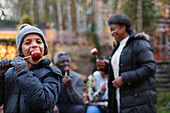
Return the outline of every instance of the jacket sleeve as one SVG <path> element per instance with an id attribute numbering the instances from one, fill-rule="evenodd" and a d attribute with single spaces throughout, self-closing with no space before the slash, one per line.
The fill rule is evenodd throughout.
<path id="1" fill-rule="evenodd" d="M 51 109 L 56 103 L 57 102 L 60 91 L 60 78 L 58 74 L 58 77 L 55 73 L 51 72 L 47 73 L 43 78 L 42 82 L 36 77 L 33 75 L 32 71 L 28 71 L 28 72 L 21 76 L 17 77 L 17 82 L 20 86 L 23 93 L 24 93 L 24 97 L 27 105 L 33 109 L 33 110 L 37 112 L 41 111 L 45 111 Z"/>
<path id="2" fill-rule="evenodd" d="M 77 76 L 77 79 L 73 82 L 75 82 L 75 86 L 73 86 L 73 89 L 71 91 L 67 89 L 67 90 L 69 94 L 70 98 L 74 104 L 83 104 L 83 89 L 84 83 L 81 77 Z"/>
<path id="3" fill-rule="evenodd" d="M 147 79 L 152 76 L 152 78 L 156 70 L 156 64 L 154 58 L 153 52 L 149 43 L 145 40 L 140 40 L 136 41 L 132 51 L 133 51 L 132 54 L 132 59 L 125 59 L 130 61 L 133 62 L 133 67 L 132 65 L 133 69 L 132 70 L 126 71 L 122 73 L 121 74 L 124 84 L 134 83 L 138 83 L 143 81 Z"/>
<path id="4" fill-rule="evenodd" d="M 0 78 L 0 106 L 4 103 L 4 99 L 3 101 L 4 97 L 4 77 L 2 78 Z"/>

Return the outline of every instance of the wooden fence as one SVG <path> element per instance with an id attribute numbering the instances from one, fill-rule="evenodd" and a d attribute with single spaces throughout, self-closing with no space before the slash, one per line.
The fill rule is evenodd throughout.
<path id="1" fill-rule="evenodd" d="M 156 78 L 156 86 L 157 90 L 170 91 L 170 63 L 168 62 L 157 62 L 157 67 L 155 76 Z"/>

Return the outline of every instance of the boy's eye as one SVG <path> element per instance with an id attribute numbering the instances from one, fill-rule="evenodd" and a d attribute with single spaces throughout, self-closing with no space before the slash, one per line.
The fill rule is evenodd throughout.
<path id="1" fill-rule="evenodd" d="M 39 44 L 43 42 L 40 40 L 38 40 L 37 43 L 39 43 Z"/>
<path id="2" fill-rule="evenodd" d="M 26 44 L 30 44 L 30 42 L 28 41 L 26 42 L 24 43 Z"/>

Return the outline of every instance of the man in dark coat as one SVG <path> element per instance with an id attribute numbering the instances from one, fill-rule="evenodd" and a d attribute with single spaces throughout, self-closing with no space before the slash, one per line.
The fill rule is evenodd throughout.
<path id="1" fill-rule="evenodd" d="M 156 69 L 156 65 L 152 49 L 148 41 L 149 37 L 148 35 L 144 33 L 140 33 L 136 34 L 135 31 L 130 29 L 131 25 L 131 22 L 128 16 L 124 14 L 115 14 L 108 19 L 108 23 L 110 28 L 111 34 L 115 39 L 114 46 L 114 48 L 111 55 L 110 62 L 109 79 L 108 83 L 109 91 L 109 101 L 108 103 L 109 113 L 155 113 L 157 112 L 156 107 L 156 98 L 155 79 L 154 74 Z"/>
<path id="2" fill-rule="evenodd" d="M 61 91 L 58 102 L 54 108 L 54 112 L 57 113 L 85 113 L 85 107 L 83 101 L 83 87 L 84 83 L 82 78 L 81 75 L 74 71 L 70 68 L 70 63 L 71 59 L 68 53 L 67 53 L 63 51 L 56 53 L 54 57 L 54 63 L 62 72 L 62 73 L 64 76 L 60 85 L 61 85 Z"/>

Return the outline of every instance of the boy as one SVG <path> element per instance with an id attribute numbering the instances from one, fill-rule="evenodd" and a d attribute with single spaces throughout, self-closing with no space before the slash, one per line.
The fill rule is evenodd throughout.
<path id="1" fill-rule="evenodd" d="M 24 57 L 29 56 L 33 51 L 37 51 L 40 52 L 41 56 L 46 55 L 47 55 L 48 51 L 48 48 L 46 42 L 45 37 L 42 31 L 39 29 L 35 27 L 28 24 L 22 24 L 19 29 L 19 31 L 16 38 L 17 50 L 19 56 L 13 59 L 4 59 L 0 60 L 0 107 L 3 103 L 4 107 L 4 112 L 7 113 L 51 113 L 53 112 L 53 108 L 58 99 L 58 98 L 60 91 L 60 80 L 62 76 L 61 72 L 58 68 L 50 66 L 50 60 L 48 59 L 43 59 L 33 60 L 33 58 L 29 57 L 24 59 Z"/>

